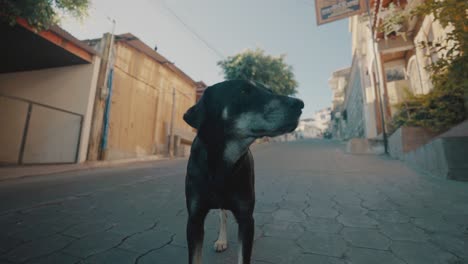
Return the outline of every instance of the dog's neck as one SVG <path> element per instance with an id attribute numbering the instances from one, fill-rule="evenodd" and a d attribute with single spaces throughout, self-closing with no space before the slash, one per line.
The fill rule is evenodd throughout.
<path id="1" fill-rule="evenodd" d="M 203 127 L 198 132 L 197 136 L 203 144 L 207 153 L 208 169 L 211 175 L 215 178 L 219 176 L 223 178 L 231 174 L 235 164 L 248 150 L 250 145 L 255 141 L 255 138 L 243 138 L 226 135 L 225 131 L 211 127 L 208 129 L 207 127 Z"/>
<path id="2" fill-rule="evenodd" d="M 238 161 L 240 157 L 248 151 L 249 147 L 255 140 L 255 138 L 245 138 L 241 139 L 231 139 L 225 142 L 225 145 L 224 150 L 222 155 L 224 162 L 228 164 L 228 166 L 232 167 Z"/>

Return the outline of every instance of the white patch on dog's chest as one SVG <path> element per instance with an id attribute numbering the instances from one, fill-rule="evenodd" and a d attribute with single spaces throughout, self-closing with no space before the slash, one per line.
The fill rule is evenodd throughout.
<path id="1" fill-rule="evenodd" d="M 247 149 L 251 143 L 256 139 L 252 138 L 245 138 L 247 139 L 227 141 L 226 146 L 224 151 L 223 156 L 223 157 L 225 161 L 231 163 L 231 164 L 236 162 L 240 157 Z"/>
<path id="2" fill-rule="evenodd" d="M 235 162 L 240 155 L 240 151 L 241 151 L 239 144 L 236 142 L 229 141 L 231 142 L 227 142 L 226 147 L 224 153 L 224 160 L 232 163 Z"/>

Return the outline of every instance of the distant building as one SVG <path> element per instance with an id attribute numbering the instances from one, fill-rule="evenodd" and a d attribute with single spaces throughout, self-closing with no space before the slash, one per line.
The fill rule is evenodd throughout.
<path id="1" fill-rule="evenodd" d="M 321 129 L 316 126 L 316 122 L 314 118 L 308 118 L 300 120 L 299 124 L 295 131 L 295 132 L 298 136 L 298 138 L 316 138 L 320 136 L 322 132 Z"/>
<path id="2" fill-rule="evenodd" d="M 320 110 L 315 113 L 313 118 L 309 118 L 301 119 L 298 126 L 294 132 L 297 138 L 313 138 L 322 137 L 323 133 L 328 129 L 331 118 L 331 107 L 329 107 L 324 109 Z"/>
<path id="3" fill-rule="evenodd" d="M 314 126 L 316 126 L 322 133 L 326 130 L 328 129 L 330 121 L 331 121 L 331 114 L 332 110 L 331 107 L 328 107 L 315 112 L 314 119 L 315 121 Z"/>
<path id="4" fill-rule="evenodd" d="M 330 89 L 332 90 L 333 96 L 331 111 L 330 115 L 331 120 L 330 120 L 328 129 L 334 139 L 343 139 L 343 132 L 346 128 L 346 113 L 344 107 L 345 97 L 346 93 L 345 90 L 348 84 L 349 76 L 351 68 L 343 68 L 345 69 L 340 69 L 332 73 L 332 75 L 328 81 Z"/>

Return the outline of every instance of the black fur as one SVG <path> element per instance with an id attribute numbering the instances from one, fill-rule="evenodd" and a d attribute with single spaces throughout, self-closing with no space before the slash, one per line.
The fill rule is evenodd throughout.
<path id="1" fill-rule="evenodd" d="M 210 209 L 226 209 L 232 211 L 239 225 L 239 239 L 242 244 L 243 264 L 250 264 L 254 232 L 254 223 L 253 214 L 255 202 L 254 173 L 254 163 L 249 147 L 257 137 L 274 136 L 293 131 L 297 126 L 303 104 L 301 100 L 274 94 L 268 89 L 260 84 L 247 81 L 236 80 L 219 83 L 206 89 L 200 101 L 185 113 L 184 120 L 190 125 L 198 130 L 193 143 L 187 169 L 186 182 L 186 203 L 188 211 L 187 238 L 189 253 L 189 263 L 199 264 L 194 258 L 197 254 L 201 254 L 204 231 L 204 220 Z M 243 117 L 246 113 L 255 114 L 255 119 L 250 119 Z M 245 118 L 241 126 L 238 121 Z M 263 122 L 254 122 L 258 119 Z M 229 151 L 229 156 L 224 152 Z"/>

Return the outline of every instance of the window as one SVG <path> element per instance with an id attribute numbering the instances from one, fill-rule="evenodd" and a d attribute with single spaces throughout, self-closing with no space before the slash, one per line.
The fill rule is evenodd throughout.
<path id="1" fill-rule="evenodd" d="M 404 80 L 405 78 L 405 73 L 404 68 L 391 68 L 385 70 L 386 76 L 387 81 L 389 82 L 393 81 Z"/>

